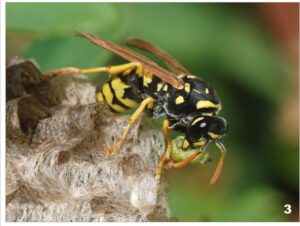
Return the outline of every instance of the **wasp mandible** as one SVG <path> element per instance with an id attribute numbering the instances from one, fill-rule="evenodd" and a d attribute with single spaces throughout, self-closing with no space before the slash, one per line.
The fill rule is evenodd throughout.
<path id="1" fill-rule="evenodd" d="M 215 183 L 219 176 L 222 168 L 226 152 L 225 146 L 221 143 L 220 138 L 227 133 L 227 123 L 225 119 L 216 115 L 221 109 L 221 104 L 214 88 L 207 82 L 189 73 L 179 62 L 164 51 L 158 48 L 152 44 L 142 39 L 132 39 L 128 40 L 128 44 L 136 48 L 152 53 L 166 64 L 169 70 L 163 68 L 146 57 L 130 49 L 122 47 L 116 44 L 99 37 L 83 32 L 78 32 L 78 35 L 86 38 L 95 44 L 116 54 L 130 62 L 122 65 L 86 69 L 82 69 L 71 67 L 50 71 L 44 74 L 55 76 L 70 73 L 79 73 L 84 74 L 105 72 L 109 74 L 109 80 L 105 83 L 97 94 L 97 100 L 100 102 L 105 101 L 112 112 L 121 113 L 133 108 L 136 108 L 135 112 L 129 118 L 128 123 L 120 138 L 115 145 L 106 149 L 106 152 L 111 154 L 117 152 L 121 147 L 126 139 L 128 133 L 136 121 L 141 117 L 143 112 L 147 112 L 150 117 L 157 118 L 161 116 L 165 116 L 162 128 L 166 145 L 165 153 L 161 157 L 158 164 L 156 179 L 159 181 L 164 164 L 166 164 L 166 168 L 180 168 L 190 163 L 204 152 L 209 143 L 215 143 L 221 152 L 221 156 L 213 176 L 210 181 L 211 184 Z M 172 158 L 172 153 L 173 147 L 170 135 L 170 129 L 181 132 L 186 135 L 180 143 L 180 148 L 182 152 L 197 148 L 192 154 L 178 161 Z"/>

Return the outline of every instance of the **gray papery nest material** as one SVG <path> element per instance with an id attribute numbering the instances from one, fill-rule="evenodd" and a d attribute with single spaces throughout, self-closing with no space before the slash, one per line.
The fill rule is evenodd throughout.
<path id="1" fill-rule="evenodd" d="M 104 152 L 105 147 L 112 146 L 120 136 L 127 122 L 128 116 L 115 116 L 107 110 L 107 106 L 95 102 L 95 87 L 89 83 L 85 76 L 76 74 L 45 78 L 32 61 L 15 58 L 7 65 L 6 146 L 6 221 L 170 221 L 168 202 L 166 196 L 166 184 L 163 179 L 159 187 L 155 180 L 155 173 L 159 157 L 164 151 L 164 141 L 161 132 L 144 119 L 142 124 L 138 123 L 131 131 L 124 146 L 119 153 L 109 156 Z"/>

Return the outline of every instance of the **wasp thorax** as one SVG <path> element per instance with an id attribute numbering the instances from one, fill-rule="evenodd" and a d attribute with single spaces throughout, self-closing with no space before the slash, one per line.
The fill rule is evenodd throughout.
<path id="1" fill-rule="evenodd" d="M 216 110 L 219 110 L 221 108 L 219 100 L 216 92 L 214 88 L 207 82 L 196 77 L 189 79 L 187 77 L 186 82 L 190 82 L 191 90 L 192 90 L 191 94 L 195 100 L 203 101 L 197 108 L 197 109 L 206 108 L 216 108 Z"/>

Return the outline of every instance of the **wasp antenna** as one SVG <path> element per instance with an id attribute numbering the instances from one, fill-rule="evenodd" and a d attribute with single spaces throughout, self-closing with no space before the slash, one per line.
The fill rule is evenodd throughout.
<path id="1" fill-rule="evenodd" d="M 76 29 L 77 30 L 74 30 L 75 37 L 76 36 L 82 37 L 84 35 L 81 33 L 84 33 L 80 31 Z"/>
<path id="2" fill-rule="evenodd" d="M 212 185 L 215 184 L 218 179 L 220 175 L 222 170 L 225 157 L 226 153 L 226 150 L 223 144 L 219 142 L 216 142 L 216 146 L 220 149 L 221 153 L 221 156 L 218 163 L 214 173 L 210 180 L 210 184 Z"/>
<path id="3" fill-rule="evenodd" d="M 88 39 L 93 42 L 95 43 L 95 39 L 97 39 L 97 38 L 96 36 L 89 33 L 84 32 L 77 30 L 74 31 L 75 36 L 82 37 Z"/>

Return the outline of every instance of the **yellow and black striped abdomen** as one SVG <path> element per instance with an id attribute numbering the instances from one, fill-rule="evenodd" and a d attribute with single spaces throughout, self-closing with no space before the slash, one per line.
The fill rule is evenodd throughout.
<path id="1" fill-rule="evenodd" d="M 120 75 L 112 76 L 108 82 L 104 83 L 102 87 L 100 92 L 96 95 L 99 102 L 104 100 L 108 105 L 111 110 L 116 113 L 121 113 L 133 108 L 136 108 L 142 100 L 138 92 L 139 87 L 135 84 L 135 80 L 140 79 L 134 74 L 128 75 L 118 74 Z"/>

